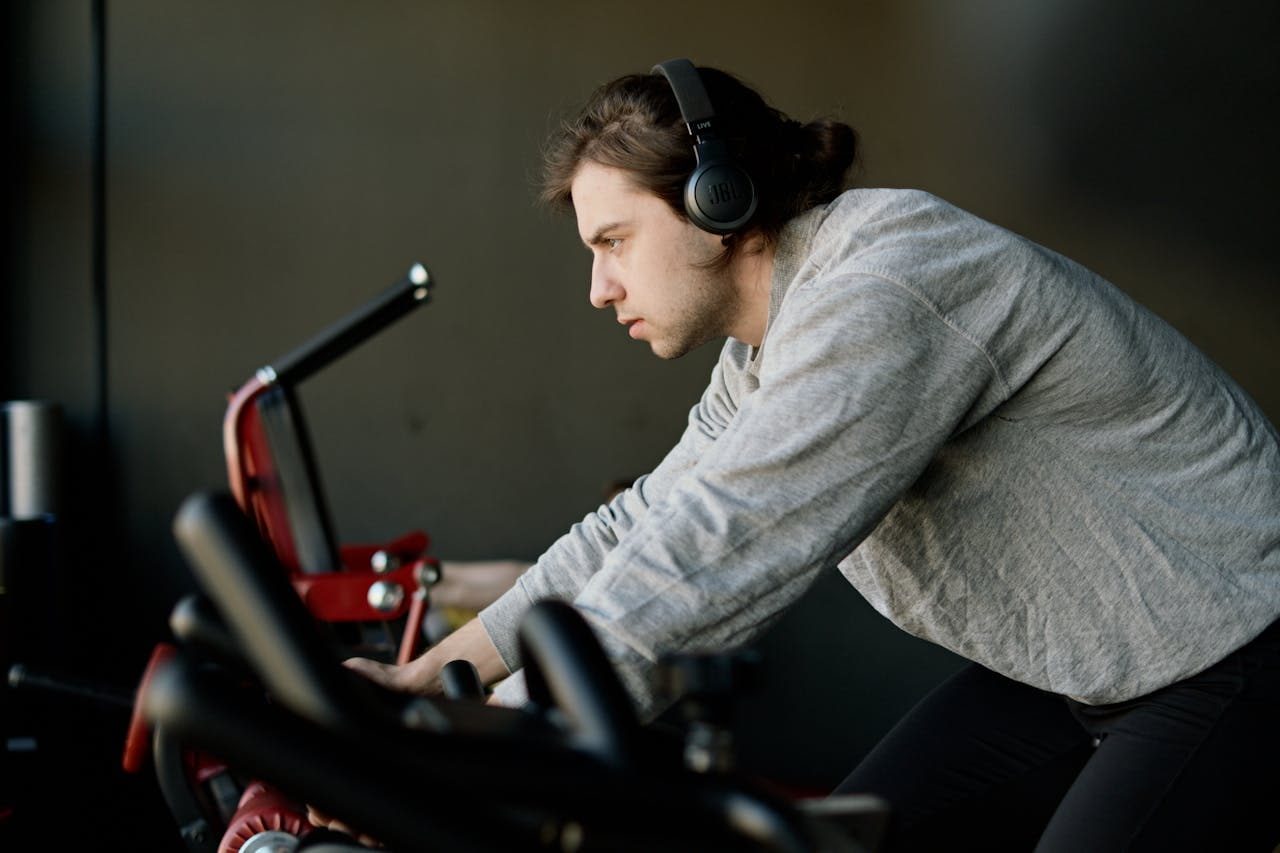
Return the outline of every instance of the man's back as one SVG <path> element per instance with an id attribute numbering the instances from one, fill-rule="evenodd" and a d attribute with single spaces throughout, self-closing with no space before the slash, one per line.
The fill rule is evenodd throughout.
<path id="1" fill-rule="evenodd" d="M 962 415 L 935 458 L 842 570 L 875 606 L 903 627 L 1021 680 L 1096 702 L 1116 701 L 1197 671 L 1259 632 L 1271 621 L 1280 533 L 1280 445 L 1274 428 L 1238 386 L 1169 326 L 1089 270 L 921 192 L 874 190 L 849 192 L 816 218 L 810 253 L 781 305 L 809 288 L 847 288 L 836 301 L 855 325 L 885 306 L 880 291 L 894 290 L 927 321 L 899 316 L 899 327 L 926 336 L 954 336 L 969 348 L 974 370 L 990 371 L 985 380 L 966 390 Z M 920 375 L 954 368 L 930 364 L 931 348 L 904 336 L 886 338 L 883 359 L 857 354 L 865 370 L 885 369 L 884 381 L 918 408 L 946 410 L 936 396 L 921 396 Z M 1164 620 L 1173 616 L 1199 625 L 1184 641 Z M 766 386 L 770 361 L 788 358 L 765 343 L 760 376 Z M 1160 648 L 1159 666 L 1143 651 Z"/>

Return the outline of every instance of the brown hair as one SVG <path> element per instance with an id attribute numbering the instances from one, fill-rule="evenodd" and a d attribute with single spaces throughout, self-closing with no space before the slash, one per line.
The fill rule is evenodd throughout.
<path id="1" fill-rule="evenodd" d="M 857 134 L 846 124 L 824 119 L 801 125 L 770 105 L 756 92 L 730 74 L 713 68 L 698 68 L 724 138 L 736 161 L 751 175 L 759 198 L 757 212 L 741 232 L 724 238 L 725 252 L 717 263 L 727 265 L 744 235 L 758 232 L 772 244 L 787 221 L 809 209 L 830 202 L 844 190 L 857 153 Z M 684 183 L 696 166 L 692 142 L 670 85 L 660 74 L 622 76 L 596 90 L 576 117 L 563 123 L 548 141 L 544 151 L 542 200 L 561 209 L 572 208 L 571 184 L 582 162 L 589 161 L 627 171 L 638 188 L 661 197 L 680 217 L 686 217 L 683 204 Z"/>

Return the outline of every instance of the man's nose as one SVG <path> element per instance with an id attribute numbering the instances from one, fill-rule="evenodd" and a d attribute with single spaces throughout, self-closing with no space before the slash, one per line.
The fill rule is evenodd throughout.
<path id="1" fill-rule="evenodd" d="M 593 260 L 589 300 L 594 307 L 601 309 L 621 300 L 625 294 L 625 290 L 614 274 L 608 269 L 607 264 L 603 264 L 598 260 Z"/>

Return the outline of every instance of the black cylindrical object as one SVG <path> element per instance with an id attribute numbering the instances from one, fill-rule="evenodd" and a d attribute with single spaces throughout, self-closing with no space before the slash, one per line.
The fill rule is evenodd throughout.
<path id="1" fill-rule="evenodd" d="M 485 696 L 484 687 L 476 668 L 470 661 L 458 659 L 448 662 L 442 669 L 440 675 L 443 691 L 446 698 L 464 700 L 483 700 Z"/>
<path id="2" fill-rule="evenodd" d="M 0 659 L 7 663 L 18 660 L 44 662 L 55 661 L 65 640 L 66 627 L 57 617 L 60 609 L 58 576 L 57 521 L 51 514 L 32 519 L 0 518 Z"/>
<path id="3" fill-rule="evenodd" d="M 526 613 L 520 625 L 518 638 L 528 691 L 532 701 L 551 704 L 566 715 L 576 736 L 595 756 L 616 767 L 636 767 L 642 765 L 640 745 L 640 723 L 629 696 L 585 619 L 567 602 L 547 599 L 535 603 Z"/>

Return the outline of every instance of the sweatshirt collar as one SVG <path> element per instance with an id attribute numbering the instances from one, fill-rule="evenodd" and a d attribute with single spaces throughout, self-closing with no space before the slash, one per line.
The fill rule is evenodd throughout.
<path id="1" fill-rule="evenodd" d="M 751 347 L 750 357 L 751 361 L 750 372 L 757 375 L 760 365 L 759 355 L 768 342 L 769 332 L 791 285 L 808 257 L 815 234 L 826 216 L 827 206 L 823 205 L 809 210 L 787 222 L 782 228 L 775 248 L 770 289 L 770 300 L 765 332 L 761 347 Z"/>

